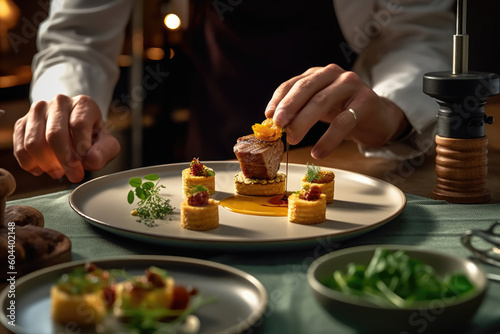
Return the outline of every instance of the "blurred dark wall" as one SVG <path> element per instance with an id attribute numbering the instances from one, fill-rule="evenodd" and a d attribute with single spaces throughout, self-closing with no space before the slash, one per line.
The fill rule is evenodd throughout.
<path id="1" fill-rule="evenodd" d="M 469 36 L 469 41 L 470 45 L 469 52 L 469 69 L 476 71 L 494 72 L 500 74 L 500 0 L 474 0 L 468 2 L 468 23 L 467 32 Z"/>
<path id="2" fill-rule="evenodd" d="M 13 0 L 13 3 L 20 9 L 20 16 L 17 25 L 10 30 L 8 40 L 10 48 L 6 54 L 0 55 L 1 59 L 0 69 L 7 70 L 15 66 L 26 65 L 30 65 L 32 56 L 36 51 L 36 35 L 39 24 L 46 18 L 48 12 L 49 0 L 33 0 L 29 1 L 23 0 Z"/>

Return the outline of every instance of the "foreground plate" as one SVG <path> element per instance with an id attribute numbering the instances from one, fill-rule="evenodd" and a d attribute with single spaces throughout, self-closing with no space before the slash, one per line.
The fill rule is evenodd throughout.
<path id="1" fill-rule="evenodd" d="M 72 192 L 69 198 L 70 206 L 88 222 L 100 228 L 119 235 L 140 240 L 178 246 L 239 249 L 258 248 L 271 249 L 309 246 L 325 238 L 330 242 L 336 242 L 368 232 L 382 225 L 397 216 L 405 206 L 406 198 L 398 188 L 381 180 L 342 170 L 322 168 L 336 173 L 335 190 L 335 202 L 327 206 L 327 222 L 315 225 L 302 225 L 289 223 L 287 217 L 274 217 L 238 214 L 219 207 L 220 227 L 210 231 L 195 231 L 183 229 L 180 225 L 180 207 L 183 199 L 181 171 L 189 166 L 189 162 L 134 169 L 97 178 L 81 185 Z M 158 226 L 150 227 L 138 222 L 136 217 L 129 215 L 135 205 L 129 205 L 126 199 L 128 191 L 133 188 L 127 183 L 131 177 L 141 177 L 154 172 L 160 176 L 160 183 L 166 186 L 161 193 L 177 209 L 164 220 L 158 221 Z M 214 162 L 202 162 L 216 171 L 216 193 L 214 197 L 219 200 L 234 194 L 233 176 L 241 170 L 238 162 Z M 306 165 L 290 164 L 288 170 L 288 191 L 300 190 L 300 181 L 306 171 Z M 285 171 L 285 164 L 281 165 L 281 172 Z"/>
<path id="2" fill-rule="evenodd" d="M 191 285 L 197 288 L 200 294 L 207 297 L 214 297 L 218 300 L 201 308 L 194 313 L 200 320 L 200 334 L 217 333 L 235 334 L 246 331 L 260 319 L 264 312 L 267 304 L 267 294 L 265 288 L 256 278 L 240 270 L 224 265 L 209 261 L 182 257 L 164 256 L 133 256 L 109 258 L 92 261 L 100 267 L 106 269 L 124 269 L 135 275 L 141 275 L 148 266 L 157 266 L 168 270 L 177 283 L 186 286 Z M 50 267 L 27 275 L 16 281 L 15 302 L 15 327 L 8 324 L 7 312 L 12 298 L 8 293 L 8 289 L 4 289 L 0 296 L 1 313 L 0 320 L 3 325 L 15 333 L 22 333 L 43 334 L 68 332 L 60 326 L 52 323 L 50 311 L 50 288 L 63 273 L 69 272 L 76 266 L 81 265 L 87 261 L 78 261 Z M 73 332 L 81 332 L 81 328 Z"/>

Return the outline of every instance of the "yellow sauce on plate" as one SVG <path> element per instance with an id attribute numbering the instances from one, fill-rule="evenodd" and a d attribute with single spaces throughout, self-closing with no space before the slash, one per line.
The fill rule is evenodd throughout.
<path id="1" fill-rule="evenodd" d="M 234 195 L 220 201 L 221 206 L 230 211 L 243 214 L 267 216 L 288 216 L 288 205 L 287 199 L 283 200 L 284 195 L 266 196 L 256 196 Z"/>

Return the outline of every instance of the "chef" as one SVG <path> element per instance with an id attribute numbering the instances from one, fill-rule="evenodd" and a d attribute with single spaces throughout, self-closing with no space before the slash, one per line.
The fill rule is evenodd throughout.
<path id="1" fill-rule="evenodd" d="M 195 156 L 203 160 L 234 158 L 232 147 L 237 138 L 246 134 L 251 125 L 271 116 L 278 125 L 287 127 L 287 139 L 291 144 L 312 143 L 312 158 L 320 159 L 332 152 L 345 138 L 355 141 L 364 155 L 404 159 L 429 149 L 435 123 L 436 105 L 434 100 L 422 93 L 422 77 L 425 72 L 450 69 L 451 65 L 451 39 L 454 24 L 453 1 L 369 0 L 364 1 L 336 0 L 292 1 L 288 0 L 190 1 L 192 17 L 182 46 L 197 70 L 190 113 L 186 161 Z M 46 173 L 55 178 L 67 177 L 71 182 L 81 182 L 85 170 L 99 170 L 118 154 L 121 145 L 104 126 L 114 87 L 118 78 L 117 58 L 121 50 L 125 28 L 132 9 L 133 0 L 58 0 L 52 2 L 48 18 L 40 26 L 38 37 L 39 52 L 34 56 L 30 111 L 16 123 L 14 131 L 14 153 L 21 167 L 35 175 Z"/>

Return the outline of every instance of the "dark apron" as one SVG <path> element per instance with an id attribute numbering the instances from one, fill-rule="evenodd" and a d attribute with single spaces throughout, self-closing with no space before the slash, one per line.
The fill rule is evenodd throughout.
<path id="1" fill-rule="evenodd" d="M 187 46 L 186 52 L 193 62 L 197 73 L 194 85 L 185 160 L 190 161 L 194 156 L 204 160 L 235 159 L 232 149 L 238 137 L 252 133 L 251 126 L 265 119 L 264 110 L 274 91 L 280 84 L 312 67 L 335 63 L 347 70 L 353 65 L 347 60 L 342 50 L 347 45 L 341 33 L 334 11 L 332 0 L 297 1 L 293 0 L 264 0 L 212 1 L 193 1 L 192 8 L 191 31 L 185 39 Z M 326 128 L 325 124 L 317 124 L 318 128 L 310 132 L 303 141 L 302 145 L 311 145 L 319 138 Z"/>

